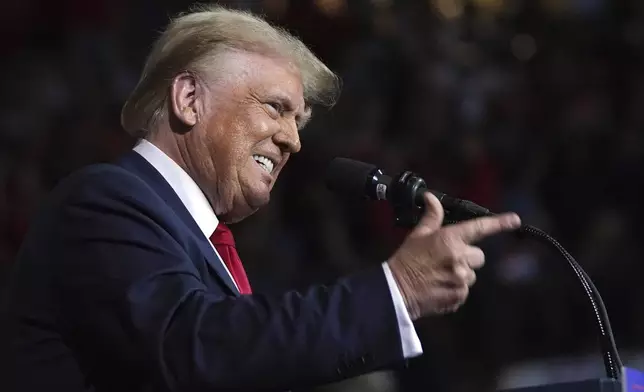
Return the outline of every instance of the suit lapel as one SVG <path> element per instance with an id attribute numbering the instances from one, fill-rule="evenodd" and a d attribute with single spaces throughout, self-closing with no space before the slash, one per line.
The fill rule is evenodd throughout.
<path id="1" fill-rule="evenodd" d="M 207 262 L 209 268 L 212 269 L 229 290 L 235 295 L 239 295 L 239 291 L 230 277 L 224 266 L 223 261 L 213 249 L 208 238 L 206 238 L 189 212 L 181 200 L 164 178 L 149 162 L 135 151 L 130 151 L 122 157 L 118 164 L 123 167 L 136 174 L 148 184 L 169 206 L 179 218 L 190 230 Z"/>

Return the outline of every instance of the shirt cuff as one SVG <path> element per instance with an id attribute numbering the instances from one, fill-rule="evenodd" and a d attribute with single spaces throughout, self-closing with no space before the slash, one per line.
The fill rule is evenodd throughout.
<path id="1" fill-rule="evenodd" d="M 394 306 L 400 333 L 402 348 L 402 352 L 405 359 L 416 357 L 422 355 L 423 351 L 421 343 L 403 300 L 402 296 L 388 264 L 386 262 L 382 264 L 385 275 L 391 294 Z"/>

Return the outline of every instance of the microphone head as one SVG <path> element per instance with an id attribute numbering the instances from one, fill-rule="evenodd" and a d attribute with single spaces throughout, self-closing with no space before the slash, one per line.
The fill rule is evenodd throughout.
<path id="1" fill-rule="evenodd" d="M 326 184 L 329 189 L 340 194 L 353 198 L 363 198 L 367 197 L 366 190 L 367 185 L 373 176 L 378 170 L 376 166 L 366 163 L 346 158 L 334 158 L 328 166 L 326 177 Z"/>

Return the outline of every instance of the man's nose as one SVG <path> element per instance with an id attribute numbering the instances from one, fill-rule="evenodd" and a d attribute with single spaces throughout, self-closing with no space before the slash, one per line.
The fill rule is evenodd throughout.
<path id="1" fill-rule="evenodd" d="M 284 124 L 279 132 L 276 133 L 273 138 L 274 142 L 278 145 L 283 152 L 294 153 L 299 152 L 301 148 L 301 144 L 299 134 L 299 130 L 294 120 Z"/>

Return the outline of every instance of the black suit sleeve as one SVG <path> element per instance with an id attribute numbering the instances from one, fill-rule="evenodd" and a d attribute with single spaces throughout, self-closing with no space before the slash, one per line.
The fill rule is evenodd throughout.
<path id="1" fill-rule="evenodd" d="M 114 362 L 114 366 L 132 369 L 148 374 L 157 386 L 172 391 L 248 390 L 291 389 L 329 382 L 383 368 L 403 359 L 396 317 L 386 280 L 380 267 L 338 281 L 333 285 L 312 287 L 304 292 L 291 292 L 275 297 L 257 295 L 234 297 L 206 288 L 185 249 L 170 235 L 154 212 L 155 196 L 138 179 L 118 173 L 103 173 L 83 182 L 72 197 L 63 198 L 56 213 L 57 226 L 50 234 L 58 237 L 50 256 L 60 263 L 56 284 L 62 314 L 74 344 L 90 369 L 97 354 Z"/>

